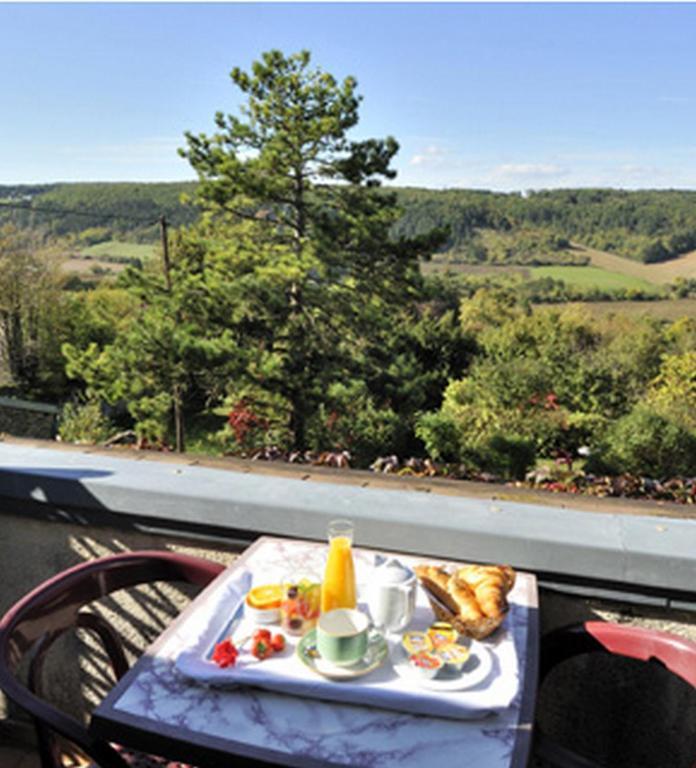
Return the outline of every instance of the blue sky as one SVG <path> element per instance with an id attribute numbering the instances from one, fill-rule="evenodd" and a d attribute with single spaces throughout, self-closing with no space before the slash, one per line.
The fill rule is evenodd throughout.
<path id="1" fill-rule="evenodd" d="M 309 48 L 315 63 L 339 77 L 355 75 L 364 98 L 357 137 L 394 135 L 400 143 L 398 183 L 423 186 L 516 189 L 599 185 L 633 188 L 696 188 L 696 5 L 642 4 L 290 4 L 0 4 L 0 183 L 96 180 L 176 180 L 194 177 L 185 161 L 176 156 L 185 130 L 212 131 L 215 110 L 234 111 L 240 102 L 228 76 L 233 65 L 246 68 L 259 53 L 275 46 L 287 52 Z"/>

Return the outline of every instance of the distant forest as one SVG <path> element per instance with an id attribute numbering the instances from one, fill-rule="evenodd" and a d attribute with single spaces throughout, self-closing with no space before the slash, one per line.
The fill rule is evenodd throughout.
<path id="1" fill-rule="evenodd" d="M 666 261 L 696 249 L 696 191 L 628 191 L 605 189 L 554 190 L 527 193 L 498 193 L 470 190 L 432 190 L 413 188 L 392 188 L 396 193 L 404 213 L 393 229 L 396 236 L 411 236 L 444 226 L 449 235 L 437 258 L 468 263 L 521 264 L 583 264 L 588 258 L 572 249 L 573 242 L 648 263 Z M 194 206 L 181 204 L 181 196 L 194 194 L 195 182 L 177 183 L 83 183 L 0 186 L 0 202 L 82 212 L 93 215 L 62 215 L 0 207 L 0 224 L 11 222 L 22 228 L 32 228 L 53 236 L 76 235 L 93 227 L 105 237 L 141 242 L 154 242 L 158 235 L 154 222 L 164 213 L 173 227 L 192 223 L 198 214 Z"/>
<path id="2" fill-rule="evenodd" d="M 193 206 L 181 204 L 181 196 L 194 193 L 196 182 L 174 183 L 123 183 L 75 183 L 32 185 L 0 186 L 0 224 L 12 223 L 22 229 L 27 228 L 45 232 L 49 236 L 77 235 L 87 230 L 97 230 L 103 233 L 103 239 L 113 238 L 138 242 L 154 242 L 159 236 L 156 222 L 163 213 L 173 227 L 189 224 L 197 219 L 197 211 Z M 76 211 L 83 213 L 62 215 L 29 210 L 32 206 L 37 208 Z M 5 207 L 1 203 L 10 203 L 27 206 L 27 210 Z"/>

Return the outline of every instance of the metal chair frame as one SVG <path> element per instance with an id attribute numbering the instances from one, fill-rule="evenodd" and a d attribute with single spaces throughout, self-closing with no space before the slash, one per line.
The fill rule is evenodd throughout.
<path id="1" fill-rule="evenodd" d="M 37 730 L 39 752 L 43 768 L 61 768 L 56 733 L 81 750 L 101 768 L 128 768 L 128 764 L 114 747 L 93 737 L 78 720 L 48 703 L 39 696 L 41 674 L 46 653 L 60 636 L 73 628 L 84 628 L 94 633 L 103 646 L 117 680 L 126 673 L 128 664 L 118 635 L 104 618 L 94 613 L 80 611 L 84 606 L 115 591 L 157 581 L 183 582 L 203 587 L 207 585 L 225 569 L 222 565 L 190 556 L 160 551 L 140 551 L 109 556 L 79 564 L 43 582 L 11 607 L 0 621 L 0 689 L 14 702 L 32 716 Z M 17 669 L 23 658 L 28 656 L 30 660 L 26 685 L 17 677 Z"/>

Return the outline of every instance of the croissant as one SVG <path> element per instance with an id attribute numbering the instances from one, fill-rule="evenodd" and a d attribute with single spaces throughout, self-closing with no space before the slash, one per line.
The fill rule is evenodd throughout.
<path id="1" fill-rule="evenodd" d="M 459 583 L 443 568 L 439 567 L 422 565 L 415 568 L 415 572 L 425 587 L 454 614 L 459 616 L 464 621 L 476 621 L 482 618 L 483 614 L 478 605 L 476 597 L 470 587 L 465 583 Z"/>
<path id="2" fill-rule="evenodd" d="M 515 577 L 514 571 L 508 566 L 484 566 L 470 565 L 458 569 L 453 578 L 458 582 L 466 584 L 473 592 L 480 608 L 484 615 L 491 617 L 497 617 L 507 612 L 508 606 L 506 595 L 513 586 Z"/>
<path id="3" fill-rule="evenodd" d="M 489 636 L 503 621 L 508 610 L 506 595 L 515 583 L 515 571 L 509 566 L 483 566 L 473 565 L 461 566 L 452 574 L 442 567 L 431 565 L 418 565 L 414 570 L 429 595 L 432 609 L 439 620 L 449 622 L 462 634 L 479 639 Z"/>
<path id="4" fill-rule="evenodd" d="M 465 581 L 470 585 L 474 585 L 482 580 L 487 578 L 492 574 L 500 574 L 504 579 L 506 591 L 510 591 L 514 585 L 515 581 L 515 571 L 510 565 L 475 565 L 471 564 L 459 568 L 456 573 L 457 577 Z"/>
<path id="5" fill-rule="evenodd" d="M 444 568 L 440 567 L 425 565 L 419 565 L 414 568 L 416 574 L 425 588 L 429 591 L 444 605 L 449 609 L 456 613 L 458 609 L 458 605 L 448 591 L 448 587 L 450 575 Z"/>
<path id="6" fill-rule="evenodd" d="M 479 620 L 483 617 L 484 613 L 479 605 L 476 595 L 467 584 L 458 580 L 454 577 L 450 577 L 448 581 L 448 592 L 452 597 L 457 607 L 457 612 L 460 618 L 467 622 L 473 622 Z"/>

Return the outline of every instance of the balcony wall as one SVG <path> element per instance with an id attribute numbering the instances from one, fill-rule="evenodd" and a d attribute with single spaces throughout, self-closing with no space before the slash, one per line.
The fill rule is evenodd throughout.
<path id="1" fill-rule="evenodd" d="M 109 553 L 151 548 L 182 551 L 228 564 L 257 534 L 268 533 L 323 539 L 327 519 L 338 514 L 352 517 L 358 523 L 359 544 L 440 556 L 503 561 L 543 574 L 540 609 L 542 630 L 595 617 L 665 629 L 696 640 L 693 583 L 696 523 L 685 510 L 619 503 L 562 509 L 530 495 L 502 500 L 506 488 L 466 488 L 468 495 L 455 494 L 448 485 L 378 481 L 359 473 L 338 478 L 313 471 L 233 463 L 234 471 L 203 468 L 191 459 L 138 459 L 84 450 L 55 451 L 55 445 L 18 442 L 0 445 L 0 612 L 43 580 L 72 565 Z M 76 715 L 99 700 L 112 684 L 102 653 L 85 636 L 66 638 L 47 671 L 48 697 Z M 189 599 L 187 592 L 174 586 L 155 585 L 104 601 L 97 608 L 122 632 L 130 658 L 137 656 Z M 665 683 L 670 706 L 696 718 L 696 712 L 680 687 Z M 0 719 L 19 715 L 0 700 Z M 561 721 L 566 715 L 551 702 L 545 707 Z M 603 579 L 591 579 L 593 567 Z M 638 573 L 631 590 L 630 577 Z"/>

